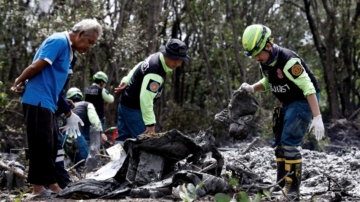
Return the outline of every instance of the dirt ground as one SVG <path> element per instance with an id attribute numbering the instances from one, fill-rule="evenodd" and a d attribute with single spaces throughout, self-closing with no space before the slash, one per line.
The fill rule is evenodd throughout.
<path id="1" fill-rule="evenodd" d="M 342 151 L 346 151 L 347 149 L 354 148 L 360 149 L 360 131 L 358 125 L 354 122 L 350 122 L 344 119 L 340 120 L 336 120 L 331 123 L 326 123 L 326 133 L 327 139 L 321 144 L 315 144 L 314 141 L 310 141 L 306 142 L 303 146 L 304 149 L 315 150 L 322 150 L 324 155 L 331 154 L 336 154 Z M 4 131 L 0 132 L 0 153 L 18 153 L 18 151 L 22 149 L 25 142 L 25 135 L 16 132 L 8 129 Z M 174 200 L 150 199 L 132 199 L 111 200 L 95 199 L 85 200 L 90 202 L 109 201 L 140 202 L 151 202 L 158 201 L 169 202 Z M 10 193 L 4 189 L 0 192 L 0 202 L 13 201 L 21 196 L 16 192 Z M 78 200 L 60 199 L 51 199 L 51 201 L 57 201 L 61 202 L 68 201 L 76 201 Z M 267 142 L 261 140 L 257 146 L 258 147 L 266 146 Z M 208 197 L 210 198 L 200 201 L 214 201 L 212 197 Z M 358 176 L 352 176 L 360 179 L 360 172 Z M 329 162 L 329 167 L 335 166 Z M 40 200 L 26 200 L 29 201 L 42 201 Z M 50 201 L 48 200 L 42 200 L 45 201 Z"/>
<path id="2" fill-rule="evenodd" d="M 95 199 L 89 199 L 91 200 L 86 200 L 86 202 L 104 202 L 102 201 L 109 202 L 174 202 L 173 200 L 169 200 L 153 199 L 125 199 L 113 200 Z M 43 201 L 60 202 L 73 202 L 78 201 L 80 200 L 64 199 L 59 199 L 53 198 L 55 199 L 49 199 L 43 200 L 37 199 L 39 200 L 26 200 L 24 199 L 20 201 Z M 2 201 L 6 198 L 0 198 L 1 202 Z M 204 202 L 202 201 L 197 201 L 200 202 Z M 14 200 L 10 200 L 8 201 L 12 201 Z"/>

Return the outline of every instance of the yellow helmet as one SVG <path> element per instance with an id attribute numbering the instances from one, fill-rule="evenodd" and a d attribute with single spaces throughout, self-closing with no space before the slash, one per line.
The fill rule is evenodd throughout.
<path id="1" fill-rule="evenodd" d="M 264 48 L 271 34 L 271 30 L 267 27 L 263 25 L 259 24 L 253 24 L 255 25 L 251 25 L 246 28 L 243 34 L 242 40 L 242 44 L 244 49 L 244 54 L 249 57 L 254 56 L 260 53 Z"/>

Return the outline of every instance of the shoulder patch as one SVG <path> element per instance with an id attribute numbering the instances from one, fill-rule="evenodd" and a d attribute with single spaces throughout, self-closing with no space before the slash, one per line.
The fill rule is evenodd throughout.
<path id="1" fill-rule="evenodd" d="M 299 64 L 297 63 L 288 70 L 291 75 L 292 75 L 294 79 L 298 78 L 303 72 L 304 70 L 302 66 Z"/>
<path id="2" fill-rule="evenodd" d="M 148 84 L 147 86 L 147 90 L 148 90 L 154 93 L 157 93 L 160 87 L 160 83 L 151 79 L 150 79 Z"/>

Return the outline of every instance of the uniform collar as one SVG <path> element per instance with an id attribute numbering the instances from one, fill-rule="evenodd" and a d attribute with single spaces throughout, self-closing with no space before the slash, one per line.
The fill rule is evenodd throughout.
<path id="1" fill-rule="evenodd" d="M 73 53 L 74 55 L 72 48 L 71 47 L 72 43 L 70 39 L 69 32 L 68 31 L 64 31 L 66 32 L 62 32 L 65 34 L 67 39 L 69 43 L 70 53 L 70 63 L 73 59 Z"/>
<path id="2" fill-rule="evenodd" d="M 172 69 L 167 66 L 165 60 L 164 61 L 164 56 L 161 52 L 159 57 L 162 64 L 163 68 L 166 73 L 174 71 Z"/>
<path id="3" fill-rule="evenodd" d="M 273 49 L 273 53 L 272 58 L 267 62 L 262 64 L 269 66 L 274 66 L 277 62 L 278 57 L 279 53 L 279 47 L 275 44 L 272 45 Z"/>

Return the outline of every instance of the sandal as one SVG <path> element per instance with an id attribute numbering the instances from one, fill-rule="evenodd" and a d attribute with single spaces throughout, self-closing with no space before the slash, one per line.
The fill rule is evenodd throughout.
<path id="1" fill-rule="evenodd" d="M 30 198 L 31 199 L 39 199 L 50 198 L 54 198 L 56 195 L 56 193 L 51 191 L 50 189 L 46 189 L 46 190 L 42 192 L 39 194 L 37 194 Z"/>

